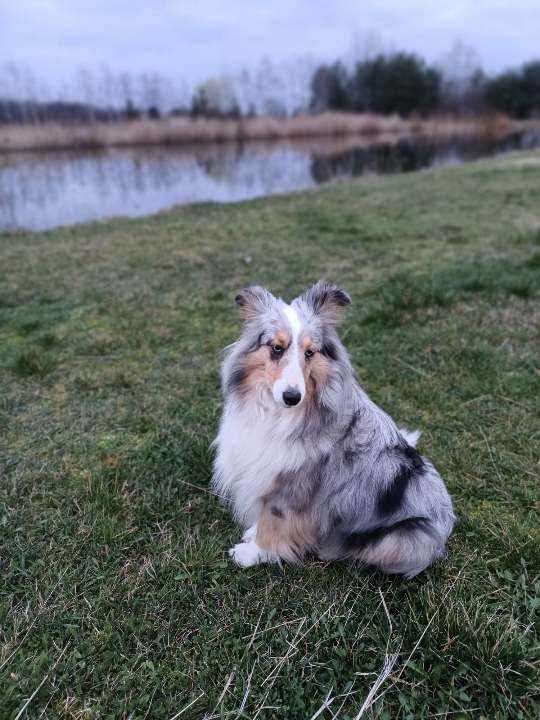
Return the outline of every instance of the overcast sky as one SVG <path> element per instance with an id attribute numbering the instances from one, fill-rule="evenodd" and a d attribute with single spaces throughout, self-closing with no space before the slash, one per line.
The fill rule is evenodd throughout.
<path id="1" fill-rule="evenodd" d="M 256 66 L 264 54 L 279 63 L 306 54 L 318 59 L 342 57 L 361 47 L 369 35 L 386 48 L 414 50 L 430 60 L 437 61 L 458 37 L 474 47 L 483 66 L 489 71 L 497 71 L 540 55 L 540 0 L 448 0 L 447 4 L 436 0 L 47 0 L 0 0 L 0 67 L 10 61 L 27 68 L 54 87 L 80 67 L 96 69 L 105 65 L 114 71 L 157 71 L 172 79 L 183 77 L 190 85 L 211 75 Z"/>

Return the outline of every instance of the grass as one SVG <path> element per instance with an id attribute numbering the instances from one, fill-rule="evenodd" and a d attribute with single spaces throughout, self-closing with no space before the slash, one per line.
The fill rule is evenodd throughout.
<path id="1" fill-rule="evenodd" d="M 230 141 L 304 139 L 324 137 L 346 138 L 350 137 L 371 142 L 375 139 L 390 141 L 412 135 L 446 137 L 454 135 L 475 134 L 487 137 L 499 138 L 512 131 L 538 130 L 538 121 L 515 121 L 501 115 L 473 118 L 440 117 L 406 120 L 396 116 L 383 116 L 366 113 L 334 113 L 285 118 L 265 117 L 230 119 L 180 117 L 155 120 L 142 119 L 115 123 L 63 124 L 50 122 L 36 125 L 0 125 L 0 151 L 41 150 L 52 150 L 76 148 L 98 148 L 174 144 L 186 144 Z"/>
<path id="2" fill-rule="evenodd" d="M 540 153 L 530 153 L 404 176 L 366 179 L 307 192 L 232 205 L 199 204 L 141 220 L 113 220 L 38 234 L 0 234 L 0 528 L 0 718 L 189 718 L 299 719 L 537 718 L 539 573 L 538 516 L 538 361 L 540 201 Z M 256 567 L 243 572 L 231 566 L 226 551 L 239 535 L 227 512 L 209 493 L 211 450 L 221 407 L 218 378 L 219 352 L 238 332 L 232 297 L 238 288 L 257 281 L 290 298 L 320 276 L 340 282 L 354 299 L 342 333 L 361 381 L 375 399 L 405 425 L 424 429 L 421 449 L 436 462 L 453 495 L 459 520 L 446 559 L 411 582 L 337 564 L 312 563 L 302 568 Z"/>

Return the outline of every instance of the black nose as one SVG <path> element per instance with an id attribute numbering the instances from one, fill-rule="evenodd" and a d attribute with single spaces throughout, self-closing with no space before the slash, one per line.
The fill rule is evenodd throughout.
<path id="1" fill-rule="evenodd" d="M 283 392 L 283 399 L 284 403 L 288 406 L 292 406 L 296 405 L 300 402 L 301 398 L 301 393 L 295 389 L 289 388 Z"/>

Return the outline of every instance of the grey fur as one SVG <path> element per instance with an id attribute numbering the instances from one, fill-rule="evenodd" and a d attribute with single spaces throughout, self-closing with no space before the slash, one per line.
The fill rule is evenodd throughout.
<path id="1" fill-rule="evenodd" d="M 327 355 L 331 368 L 326 382 L 313 402 L 302 411 L 291 428 L 290 446 L 301 446 L 304 460 L 300 467 L 285 471 L 276 477 L 272 493 L 268 498 L 276 517 L 285 512 L 307 513 L 316 527 L 316 551 L 321 558 L 331 560 L 347 558 L 378 567 L 388 572 L 413 577 L 442 555 L 455 521 L 451 499 L 441 478 L 431 462 L 410 446 L 392 418 L 372 401 L 356 380 L 348 355 L 337 333 L 341 310 L 350 302 L 347 294 L 333 285 L 319 283 L 291 303 L 305 325 L 316 346 Z M 223 367 L 223 388 L 228 403 L 245 402 L 236 389 L 233 376 L 241 371 L 243 361 L 249 353 L 267 342 L 284 322 L 284 303 L 258 287 L 241 293 L 243 306 L 252 303 L 245 315 L 246 324 L 242 337 L 230 350 Z M 297 548 L 299 556 L 314 548 Z"/>

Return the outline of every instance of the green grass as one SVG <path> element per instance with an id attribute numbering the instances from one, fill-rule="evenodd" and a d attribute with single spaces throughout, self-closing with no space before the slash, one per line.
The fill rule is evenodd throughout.
<path id="1" fill-rule="evenodd" d="M 395 662 L 366 718 L 534 718 L 538 693 L 538 641 L 534 624 L 539 607 L 538 479 L 539 318 L 540 154 L 530 153 L 441 170 L 341 184 L 311 192 L 227 206 L 198 205 L 136 221 L 114 220 L 34 235 L 19 233 L 0 235 L 0 434 L 2 471 L 0 486 L 0 718 L 14 718 L 31 696 L 22 718 L 65 718 L 187 718 L 310 719 L 330 699 L 318 718 L 355 719 L 387 660 Z M 258 281 L 289 299 L 320 276 L 342 283 L 354 300 L 342 333 L 363 386 L 402 423 L 425 430 L 420 448 L 435 461 L 453 496 L 459 520 L 445 560 L 410 582 L 348 567 L 314 562 L 304 567 L 236 569 L 225 553 L 239 531 L 209 491 L 213 439 L 221 408 L 218 377 L 220 349 L 234 339 L 239 329 L 232 301 L 236 289 Z"/>

